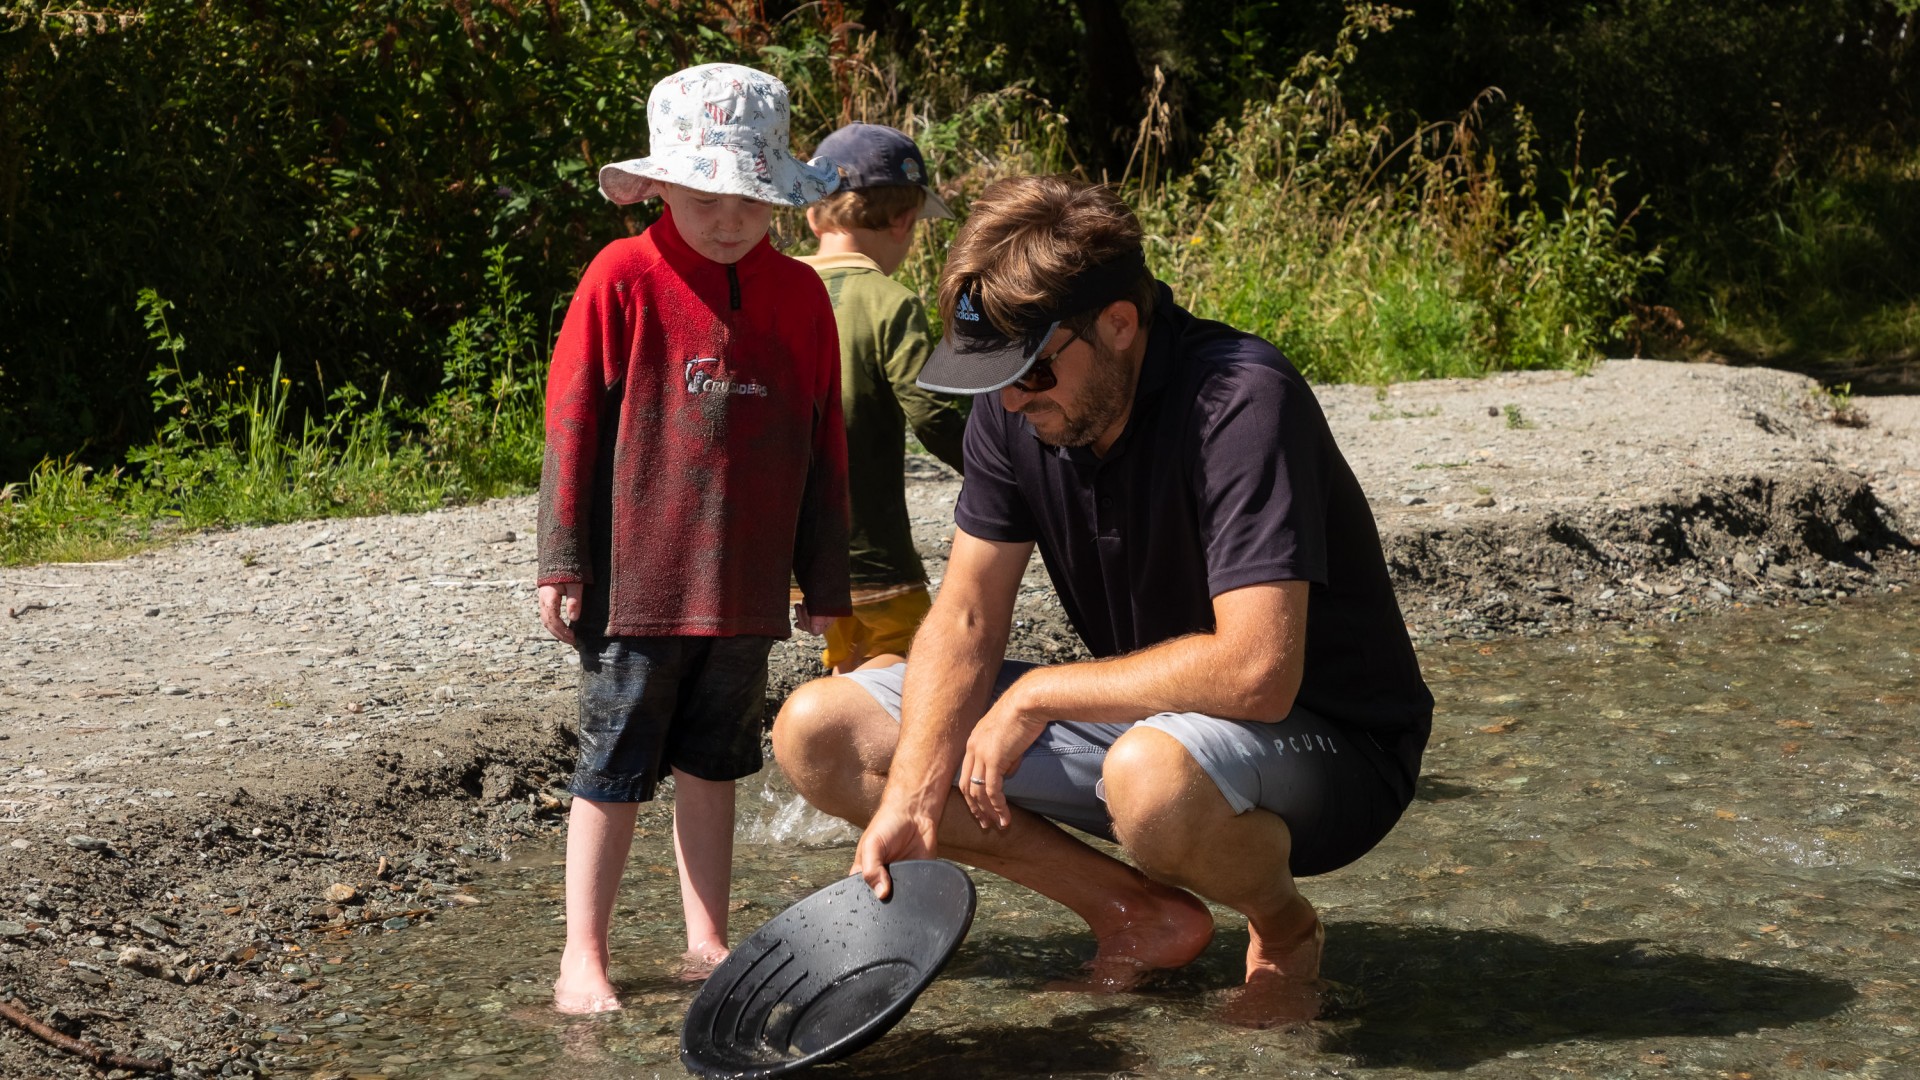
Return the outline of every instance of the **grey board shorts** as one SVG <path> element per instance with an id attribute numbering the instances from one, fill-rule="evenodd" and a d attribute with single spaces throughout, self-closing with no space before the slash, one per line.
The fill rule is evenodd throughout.
<path id="1" fill-rule="evenodd" d="M 1333 723 L 1298 706 L 1285 720 L 1274 724 L 1226 720 L 1197 713 L 1161 713 L 1133 723 L 1050 722 L 1004 785 L 1010 803 L 1108 841 L 1115 839 L 1104 796 L 1103 767 L 1107 751 L 1120 736 L 1136 725 L 1161 730 L 1178 741 L 1214 781 L 1236 815 L 1260 808 L 1283 818 L 1292 836 L 1290 871 L 1295 877 L 1325 873 L 1357 860 L 1387 835 L 1411 799 L 1412 785 L 1398 759 L 1365 732 Z M 862 687 L 898 721 L 906 664 L 840 675 Z M 1004 660 L 991 692 L 994 699 L 1036 664 Z"/>

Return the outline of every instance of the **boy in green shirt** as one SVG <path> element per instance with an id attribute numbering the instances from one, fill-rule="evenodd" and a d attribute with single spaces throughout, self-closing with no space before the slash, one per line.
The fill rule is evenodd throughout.
<path id="1" fill-rule="evenodd" d="M 853 615 L 833 620 L 826 631 L 825 665 L 840 674 L 882 654 L 903 655 L 929 606 L 925 571 L 913 543 L 904 492 L 905 427 L 908 423 L 929 452 L 959 472 L 965 417 L 964 400 L 924 391 L 914 383 L 932 350 L 924 306 L 915 293 L 891 279 L 909 249 L 918 220 L 953 216 L 930 186 L 923 156 L 911 138 L 888 126 L 855 123 L 835 131 L 816 148 L 816 155 L 841 167 L 841 190 L 808 208 L 806 219 L 819 240 L 819 254 L 801 259 L 820 272 L 832 303 L 839 330 L 852 518 L 850 542 Z"/>

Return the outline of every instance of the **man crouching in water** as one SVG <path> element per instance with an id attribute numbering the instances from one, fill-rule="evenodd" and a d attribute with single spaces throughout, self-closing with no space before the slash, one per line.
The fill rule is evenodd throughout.
<path id="1" fill-rule="evenodd" d="M 993 872 L 1068 906 L 1097 938 L 1093 986 L 1124 990 L 1149 971 L 1186 965 L 1203 951 L 1214 930 L 1203 896 L 1248 917 L 1247 985 L 1235 1009 L 1254 1022 L 1284 1018 L 1315 998 L 1324 931 L 1295 881 L 1352 863 L 1384 838 L 1409 803 L 1433 712 L 1392 588 L 1369 506 L 1304 379 L 1269 342 L 1183 311 L 1145 268 L 1137 218 L 1106 188 L 1058 176 L 1001 180 L 981 195 L 951 248 L 939 291 L 946 336 L 919 379 L 928 389 L 976 395 L 964 442 L 965 475 L 947 571 L 907 663 L 886 656 L 848 675 L 814 681 L 793 694 L 775 724 L 775 756 L 799 791 L 819 810 L 864 826 L 853 868 L 884 899 L 891 861 L 947 856 Z M 1049 666 L 1004 659 L 1018 589 L 1036 543 L 1069 619 L 1095 660 Z M 1118 842 L 1131 866 L 1082 842 L 1060 825 Z"/>

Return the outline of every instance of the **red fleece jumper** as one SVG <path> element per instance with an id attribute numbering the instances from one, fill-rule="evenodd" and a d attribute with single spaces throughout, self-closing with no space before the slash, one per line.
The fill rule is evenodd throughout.
<path id="1" fill-rule="evenodd" d="M 735 265 L 717 264 L 691 249 L 666 214 L 640 236 L 611 243 L 590 264 L 575 294 L 555 349 L 547 388 L 546 441 L 538 525 L 539 585 L 587 582 L 581 631 L 603 636 L 789 636 L 788 581 L 796 575 L 812 614 L 849 615 L 847 460 L 842 420 L 837 331 L 827 293 L 817 273 L 762 241 Z"/>

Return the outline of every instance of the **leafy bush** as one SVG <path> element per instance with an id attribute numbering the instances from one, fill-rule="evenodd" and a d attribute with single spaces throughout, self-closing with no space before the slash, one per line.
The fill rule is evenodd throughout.
<path id="1" fill-rule="evenodd" d="M 1694 338 L 1694 346 L 1777 364 L 1811 356 L 1853 361 L 1878 359 L 1912 360 L 1920 351 L 1920 264 L 1912 255 L 1920 249 L 1920 148 L 1902 155 L 1860 153 L 1829 172 L 1782 177 L 1773 196 L 1752 209 L 1733 227 L 1702 231 L 1685 244 L 1673 270 L 1669 292 L 1694 297 L 1686 329 Z"/>
<path id="2" fill-rule="evenodd" d="M 645 152 L 644 98 L 653 81 L 686 63 L 746 56 L 753 46 L 701 24 L 701 6 L 617 1 L 582 5 L 360 0 L 157 0 L 105 15 L 46 0 L 16 0 L 0 7 L 0 319 L 1 476 L 21 476 L 41 456 L 67 454 L 84 440 L 96 465 L 149 438 L 139 289 L 164 284 L 180 331 L 196 343 L 182 373 L 214 376 L 257 357 L 282 355 L 294 400 L 324 411 L 327 387 L 355 383 L 419 403 L 434 394 L 440 373 L 436 345 L 485 290 L 486 250 L 507 242 L 527 258 L 526 283 L 540 308 L 568 289 L 595 250 L 650 219 L 611 208 L 594 189 L 599 164 Z M 797 20 L 792 34 L 816 33 L 814 23 Z"/>
<path id="3" fill-rule="evenodd" d="M 544 449 L 544 378 L 552 327 L 542 324 L 529 309 L 529 297 L 516 284 L 513 264 L 502 245 L 488 251 L 487 300 L 477 313 L 454 324 L 443 347 L 443 387 L 416 417 L 423 430 L 427 459 L 444 482 L 449 498 L 483 498 L 525 489 L 538 484 Z"/>
<path id="4" fill-rule="evenodd" d="M 795 93 L 795 145 L 806 147 L 848 118 L 893 124 L 915 134 L 956 211 L 995 178 L 1026 172 L 1100 172 L 1084 124 L 1054 105 L 1078 68 L 1032 63 L 1062 32 L 1057 19 L 1018 42 L 1017 4 L 916 0 L 864 33 L 836 1 L 707 25 L 721 4 L 443 5 L 411 0 L 156 1 L 131 14 L 86 13 L 37 0 L 0 9 L 0 254 L 1 475 L 27 478 L 0 491 L 0 560 L 85 556 L 149 541 L 167 528 L 412 509 L 524 490 L 537 480 L 543 435 L 542 378 L 560 304 L 593 251 L 646 224 L 648 212 L 611 208 L 593 189 L 597 164 L 645 149 L 644 96 L 657 77 L 693 61 L 739 59 L 778 73 Z M 1135 27 L 1161 36 L 1173 79 L 1157 76 L 1119 183 L 1149 229 L 1151 262 L 1187 307 L 1275 339 L 1313 379 L 1373 382 L 1589 363 L 1627 334 L 1629 303 L 1662 261 L 1634 235 L 1642 204 L 1624 199 L 1620 167 L 1581 165 L 1577 121 L 1539 137 L 1529 112 L 1490 90 L 1457 119 L 1430 125 L 1369 105 L 1391 81 L 1358 59 L 1402 12 L 1355 3 L 1328 51 L 1310 51 L 1281 78 L 1268 73 L 1288 5 L 1256 4 L 1233 15 L 1227 68 L 1240 74 L 1229 117 L 1195 136 L 1195 30 L 1175 19 Z M 1853 171 L 1788 178 L 1756 218 L 1775 227 L 1761 260 L 1749 246 L 1691 241 L 1673 277 L 1718 303 L 1727 339 L 1781 311 L 1778 339 L 1842 341 L 1869 296 L 1890 340 L 1914 335 L 1910 203 L 1917 160 L 1864 153 Z M 922 232 L 899 277 L 928 297 L 955 225 L 938 222 Z M 793 248 L 808 242 L 799 215 L 776 216 L 776 238 Z M 1612 22 L 1585 8 L 1581 26 L 1640 26 L 1638 7 Z M 154 346 L 164 361 L 142 382 Z"/>

